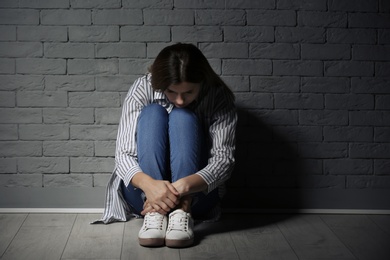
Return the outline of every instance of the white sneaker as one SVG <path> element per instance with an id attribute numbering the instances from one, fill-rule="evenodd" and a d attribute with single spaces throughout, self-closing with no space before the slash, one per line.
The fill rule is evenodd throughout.
<path id="1" fill-rule="evenodd" d="M 150 212 L 145 215 L 143 225 L 138 234 L 139 244 L 142 246 L 154 247 L 159 246 L 163 246 L 164 244 L 167 225 L 167 216 L 156 212 Z"/>
<path id="2" fill-rule="evenodd" d="M 194 241 L 194 234 L 193 229 L 194 223 L 190 213 L 187 213 L 180 209 L 173 211 L 169 216 L 169 220 L 168 227 L 165 238 L 165 242 L 166 246 L 171 247 L 186 247 L 192 245 Z"/>

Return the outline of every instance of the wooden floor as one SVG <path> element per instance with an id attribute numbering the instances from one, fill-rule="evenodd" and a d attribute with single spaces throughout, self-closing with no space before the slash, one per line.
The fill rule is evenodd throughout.
<path id="1" fill-rule="evenodd" d="M 196 242 L 194 246 L 186 249 L 152 248 L 145 248 L 138 245 L 137 234 L 142 223 L 141 219 L 133 219 L 125 223 L 116 223 L 108 225 L 89 225 L 91 221 L 99 218 L 99 214 L 0 214 L 0 259 L 7 259 L 51 260 L 60 259 L 201 259 L 328 259 L 345 259 L 390 260 L 390 215 L 250 215 L 226 214 L 220 222 L 199 224 L 195 226 Z"/>

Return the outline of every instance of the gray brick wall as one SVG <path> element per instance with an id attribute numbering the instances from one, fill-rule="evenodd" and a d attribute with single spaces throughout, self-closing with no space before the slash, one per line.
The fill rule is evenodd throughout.
<path id="1" fill-rule="evenodd" d="M 239 117 L 237 148 L 237 167 L 229 184 L 230 190 L 227 201 L 231 203 L 240 203 L 238 207 L 287 207 L 279 199 L 267 203 L 261 196 L 268 193 L 285 195 L 288 190 L 344 191 L 390 191 L 390 6 L 386 0 L 356 1 L 317 0 L 313 1 L 289 0 L 219 0 L 215 1 L 185 0 L 100 0 L 94 1 L 72 0 L 0 0 L 0 189 L 23 188 L 104 188 L 114 165 L 115 139 L 124 96 L 134 80 L 145 72 L 162 47 L 178 41 L 194 43 L 203 51 L 213 67 L 231 87 L 236 94 Z M 297 202 L 293 206 L 299 206 L 301 198 L 297 197 L 288 200 Z"/>

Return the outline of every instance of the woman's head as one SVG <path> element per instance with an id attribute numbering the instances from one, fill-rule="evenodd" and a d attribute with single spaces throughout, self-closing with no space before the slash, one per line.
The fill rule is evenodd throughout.
<path id="1" fill-rule="evenodd" d="M 165 93 L 171 102 L 170 94 L 174 94 L 176 92 L 191 93 L 188 97 L 193 98 L 195 93 L 197 92 L 195 99 L 203 97 L 207 92 L 208 88 L 226 86 L 216 73 L 212 69 L 208 61 L 201 51 L 195 46 L 191 44 L 178 43 L 164 48 L 158 55 L 155 60 L 150 69 L 152 76 L 152 85 L 154 89 L 157 89 L 165 92 Z M 175 105 L 178 105 L 174 102 Z"/>

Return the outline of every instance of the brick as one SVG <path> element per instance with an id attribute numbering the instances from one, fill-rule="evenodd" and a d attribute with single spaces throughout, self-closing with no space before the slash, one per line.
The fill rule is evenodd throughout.
<path id="1" fill-rule="evenodd" d="M 373 174 L 373 164 L 372 160 L 358 159 L 337 159 L 333 160 L 324 160 L 324 168 L 325 174 L 336 175 L 365 175 L 369 174 L 369 175 Z"/>
<path id="2" fill-rule="evenodd" d="M 223 38 L 221 29 L 217 27 L 209 26 L 176 26 L 171 28 L 172 34 L 172 41 L 175 42 L 221 42 Z"/>
<path id="3" fill-rule="evenodd" d="M 326 61 L 324 65 L 325 76 L 358 76 L 356 77 L 363 76 L 361 77 L 369 76 L 373 76 L 374 72 L 374 64 L 369 62 L 351 61 Z"/>
<path id="4" fill-rule="evenodd" d="M 112 92 L 78 92 L 76 93 L 69 93 L 69 107 L 90 107 L 94 108 L 99 107 L 119 107 L 120 103 L 120 101 L 118 93 Z"/>
<path id="5" fill-rule="evenodd" d="M 0 156 L 3 157 L 12 157 L 31 156 L 41 156 L 42 154 L 42 142 L 40 141 L 3 141 L 2 143 L 1 141 L 0 152 Z"/>
<path id="6" fill-rule="evenodd" d="M 115 141 L 96 141 L 94 142 L 95 150 L 95 156 L 105 157 L 106 156 L 113 156 L 115 155 L 115 151 L 116 145 Z"/>
<path id="7" fill-rule="evenodd" d="M 23 125 L 19 125 L 19 134 L 20 140 L 65 140 L 69 139 L 69 127 L 66 125 L 58 125 L 52 124 L 48 125 L 42 124 L 33 124 L 27 125 L 21 124 Z"/>
<path id="8" fill-rule="evenodd" d="M 120 36 L 119 30 L 119 26 L 69 26 L 69 41 L 74 42 L 115 42 L 119 41 Z"/>
<path id="9" fill-rule="evenodd" d="M 337 11 L 358 12 L 377 12 L 378 10 L 378 3 L 375 1 L 368 1 L 360 0 L 354 1 L 353 5 L 352 3 L 347 0 L 330 0 L 329 3 L 329 10 L 332 11 Z"/>
<path id="10" fill-rule="evenodd" d="M 0 127 L 0 140 L 18 140 L 18 130 L 17 125 L 11 124 L 1 124 Z"/>
<path id="11" fill-rule="evenodd" d="M 325 110 L 302 110 L 300 111 L 299 112 L 299 123 L 302 125 L 320 125 L 327 126 L 325 125 L 336 126 L 343 126 L 348 125 L 348 113 L 347 111 Z"/>
<path id="12" fill-rule="evenodd" d="M 389 78 L 367 77 L 369 78 L 352 78 L 351 85 L 351 92 L 356 93 L 371 93 L 375 94 L 380 93 L 390 93 L 390 78 Z"/>
<path id="13" fill-rule="evenodd" d="M 350 45 L 344 44 L 301 44 L 301 55 L 302 59 L 307 60 L 346 60 L 351 58 L 351 49 Z"/>
<path id="14" fill-rule="evenodd" d="M 162 9 L 158 10 L 152 9 L 146 9 L 143 11 L 144 19 L 144 24 L 147 25 L 193 25 L 194 23 L 194 12 L 190 10 L 166 10 Z"/>
<path id="15" fill-rule="evenodd" d="M 323 11 L 327 10 L 327 4 L 326 0 L 309 1 L 303 0 L 278 0 L 277 3 L 277 9 L 299 10 L 323 10 Z"/>
<path id="16" fill-rule="evenodd" d="M 247 58 L 248 56 L 248 44 L 244 43 L 200 43 L 199 48 L 207 58 Z"/>
<path id="17" fill-rule="evenodd" d="M 92 44 L 80 43 L 48 43 L 44 45 L 44 49 L 45 57 L 52 58 L 93 58 L 94 56 L 94 45 Z"/>
<path id="18" fill-rule="evenodd" d="M 357 188 L 361 189 L 366 188 L 381 189 L 386 188 L 386 189 L 390 187 L 390 178 L 387 177 L 389 176 L 363 176 L 359 177 L 355 176 L 352 176 L 348 177 L 348 188 Z"/>
<path id="19" fill-rule="evenodd" d="M 95 86 L 95 80 L 93 76 L 83 76 L 59 75 L 57 76 L 46 76 L 45 79 L 45 90 L 52 91 L 89 91 L 94 90 Z"/>
<path id="20" fill-rule="evenodd" d="M 69 157 L 55 157 L 57 158 L 49 157 L 26 157 L 24 158 L 18 158 L 18 173 L 31 173 L 35 174 L 42 173 L 42 174 L 49 173 L 69 173 Z"/>
<path id="21" fill-rule="evenodd" d="M 62 91 L 62 92 L 56 91 L 58 92 L 50 91 L 22 91 L 17 93 L 17 103 L 19 107 L 66 107 L 67 105 L 67 93 Z"/>
<path id="22" fill-rule="evenodd" d="M 366 159 L 370 158 L 377 159 L 389 159 L 390 157 L 390 143 L 353 143 L 351 144 L 350 145 L 350 157 L 353 158 L 361 158 Z"/>
<path id="23" fill-rule="evenodd" d="M 93 13 L 93 24 L 96 25 L 140 25 L 143 23 L 142 14 L 141 10 L 119 9 L 115 9 L 111 10 L 108 9 L 104 10 L 95 10 Z"/>
<path id="24" fill-rule="evenodd" d="M 46 139 L 43 143 L 43 155 L 52 157 L 65 156 L 75 157 L 82 156 L 93 156 L 94 154 L 94 145 L 92 141 L 46 141 Z"/>
<path id="25" fill-rule="evenodd" d="M 42 121 L 42 111 L 41 109 L 33 108 L 0 108 L 0 121 L 2 124 L 7 123 L 41 123 Z"/>
<path id="26" fill-rule="evenodd" d="M 42 175 L 40 174 L 9 174 L 3 175 L 5 174 L 1 175 L 0 176 L 0 187 L 12 188 L 21 187 L 33 187 L 37 188 L 38 187 L 42 187 Z"/>
<path id="27" fill-rule="evenodd" d="M 92 175 L 88 174 L 52 174 L 48 175 L 44 175 L 43 178 L 43 186 L 46 187 L 62 188 L 73 187 L 92 187 L 93 183 L 93 179 Z"/>
<path id="28" fill-rule="evenodd" d="M 284 76 L 322 76 L 323 72 L 323 66 L 322 62 L 318 61 L 305 61 L 285 60 L 274 60 L 273 63 L 273 75 Z"/>
<path id="29" fill-rule="evenodd" d="M 14 158 L 0 158 L 0 173 L 7 173 L 5 174 L 16 173 L 17 171 L 17 160 Z"/>
<path id="30" fill-rule="evenodd" d="M 376 42 L 376 30 L 370 29 L 365 29 L 343 28 L 328 28 L 327 31 L 327 41 L 330 43 L 343 43 L 358 44 L 356 43 L 365 44 L 375 44 Z"/>
<path id="31" fill-rule="evenodd" d="M 29 91 L 38 90 L 43 90 L 44 86 L 44 77 L 40 75 L 39 76 L 27 75 L 0 75 L 0 83 L 1 81 L 0 88 L 2 90 L 8 91 L 11 90 L 31 90 Z"/>
<path id="32" fill-rule="evenodd" d="M 27 59 L 17 59 L 16 62 L 16 69 L 17 73 L 26 74 L 32 74 L 39 75 L 43 74 L 52 75 L 57 74 L 57 75 L 66 73 L 66 60 L 60 59 L 46 59 L 31 58 Z"/>
<path id="33" fill-rule="evenodd" d="M 177 8 L 182 8 L 189 9 L 187 8 L 202 9 L 221 9 L 225 8 L 225 1 L 223 0 L 208 1 L 200 0 L 182 0 L 178 1 L 174 1 L 174 7 Z"/>
<path id="34" fill-rule="evenodd" d="M 146 59 L 121 59 L 119 62 L 119 73 L 124 75 L 128 75 L 129 73 L 137 75 L 141 75 L 145 74 L 148 70 L 148 68 L 152 65 L 153 61 L 154 60 Z M 127 90 L 128 88 L 130 86 L 127 86 Z"/>
<path id="35" fill-rule="evenodd" d="M 300 57 L 300 48 L 298 44 L 276 43 L 268 44 L 270 43 L 251 43 L 249 49 L 249 57 L 253 58 L 270 59 L 299 59 Z"/>
<path id="36" fill-rule="evenodd" d="M 326 109 L 357 110 L 370 110 L 374 108 L 374 98 L 372 95 L 356 94 L 358 95 L 344 94 L 329 94 L 325 95 L 325 107 Z"/>
<path id="37" fill-rule="evenodd" d="M 381 44 L 390 44 L 390 30 L 378 30 L 378 43 Z"/>
<path id="38" fill-rule="evenodd" d="M 43 55 L 43 48 L 41 43 L 29 43 L 9 42 L 0 42 L 0 57 L 12 57 L 16 58 L 37 57 L 42 57 Z"/>
<path id="39" fill-rule="evenodd" d="M 292 109 L 323 109 L 324 106 L 323 101 L 323 95 L 321 94 L 305 94 L 275 93 L 274 96 L 274 100 L 275 108 Z"/>
<path id="40" fill-rule="evenodd" d="M 0 41 L 16 41 L 16 27 L 14 26 L 0 26 Z"/>
<path id="41" fill-rule="evenodd" d="M 374 160 L 374 165 L 375 175 L 390 175 L 390 160 L 382 159 L 377 159 L 379 160 Z"/>
<path id="42" fill-rule="evenodd" d="M 248 10 L 247 13 L 247 24 L 250 25 L 274 26 L 296 26 L 296 22 L 297 20 L 295 11 L 285 10 Z"/>
<path id="43" fill-rule="evenodd" d="M 91 23 L 91 11 L 89 10 L 79 10 L 71 9 L 67 10 L 63 9 L 59 9 L 57 10 L 42 10 L 41 13 L 41 24 L 46 25 L 90 25 Z"/>
<path id="44" fill-rule="evenodd" d="M 378 77 L 388 77 L 390 74 L 390 63 L 388 62 L 376 62 L 375 65 L 375 75 Z"/>
<path id="45" fill-rule="evenodd" d="M 134 82 L 139 76 L 102 76 L 100 77 L 96 77 L 96 90 L 104 92 L 105 91 L 111 91 L 109 92 L 120 91 L 127 92 Z M 125 69 L 121 67 L 121 71 Z M 130 73 L 132 73 L 131 70 Z"/>
<path id="46" fill-rule="evenodd" d="M 375 98 L 375 109 L 382 110 L 390 110 L 390 95 L 376 95 Z"/>
<path id="47" fill-rule="evenodd" d="M 29 0 L 19 0 L 19 7 L 26 8 L 69 8 L 69 0 L 53 0 L 49 1 L 43 0 L 35 0 L 33 1 Z"/>
<path id="48" fill-rule="evenodd" d="M 93 108 L 51 108 L 45 109 L 44 107 L 43 112 L 43 122 L 47 124 L 88 124 L 88 123 L 93 124 L 95 120 L 94 117 L 94 112 Z"/>
<path id="49" fill-rule="evenodd" d="M 143 25 L 145 26 L 124 26 L 120 28 L 121 41 L 140 42 L 147 42 L 170 41 L 171 36 L 170 27 L 168 26 L 149 26 Z"/>
<path id="50" fill-rule="evenodd" d="M 15 60 L 13 59 L 1 59 L 0 57 L 0 74 L 14 74 L 15 72 Z"/>
<path id="51" fill-rule="evenodd" d="M 251 76 L 250 79 L 251 92 L 257 92 L 284 93 L 294 93 L 299 92 L 300 79 L 297 77 L 278 77 L 258 76 Z"/>
<path id="52" fill-rule="evenodd" d="M 348 154 L 348 144 L 344 143 L 323 143 L 319 142 L 313 143 L 306 142 L 308 143 L 300 143 L 299 146 L 299 155 L 303 158 L 322 158 L 327 159 L 342 158 L 346 158 Z"/>
<path id="53" fill-rule="evenodd" d="M 14 7 L 18 7 L 18 3 L 19 5 L 18 1 L 10 0 L 4 0 L 0 2 L 0 7 L 5 7 L 9 8 Z"/>
<path id="54" fill-rule="evenodd" d="M 224 42 L 255 42 L 257 43 L 262 42 L 274 42 L 274 31 L 273 27 L 265 26 L 226 26 L 224 29 Z"/>
<path id="55" fill-rule="evenodd" d="M 329 77 L 303 77 L 302 80 L 301 91 L 303 92 L 314 93 L 345 93 L 349 92 L 350 84 L 350 80 L 347 78 L 343 78 L 339 77 L 335 78 Z"/>
<path id="56" fill-rule="evenodd" d="M 325 176 L 313 175 L 311 176 L 307 176 L 299 181 L 299 187 L 302 188 L 325 189 L 344 189 L 346 185 L 346 181 L 344 176 Z"/>
<path id="57" fill-rule="evenodd" d="M 249 9 L 274 9 L 275 7 L 275 0 L 264 0 L 260 1 L 242 0 L 226 0 L 226 8 L 230 8 Z"/>
<path id="58" fill-rule="evenodd" d="M 103 172 L 111 172 L 114 168 L 114 159 L 112 158 L 106 158 L 86 157 L 82 157 L 78 158 L 70 158 L 70 166 L 71 172 L 83 173 L 94 172 L 94 173 L 98 172 L 102 173 Z"/>
<path id="59" fill-rule="evenodd" d="M 278 134 L 275 136 L 281 136 L 285 139 L 281 140 L 275 140 L 284 142 L 286 141 L 291 142 L 321 142 L 322 140 L 322 128 L 318 126 L 275 126 L 271 128 L 275 134 Z"/>
<path id="60" fill-rule="evenodd" d="M 111 176 L 111 174 L 93 174 L 93 187 L 107 187 L 107 183 L 108 183 Z"/>
<path id="61" fill-rule="evenodd" d="M 72 60 L 68 60 L 68 74 L 71 75 L 110 75 L 117 74 L 119 69 L 119 65 L 117 60 L 113 59 L 76 59 Z"/>
<path id="62" fill-rule="evenodd" d="M 350 114 L 350 125 L 361 126 L 390 126 L 390 114 L 386 111 L 351 111 Z"/>
<path id="63" fill-rule="evenodd" d="M 382 13 L 350 13 L 348 17 L 349 17 L 348 22 L 348 26 L 352 28 L 385 28 L 383 29 L 389 28 L 390 24 L 390 14 Z"/>
<path id="64" fill-rule="evenodd" d="M 390 12 L 390 3 L 386 0 L 379 0 L 379 8 L 380 12 Z"/>
<path id="65" fill-rule="evenodd" d="M 233 92 L 248 92 L 250 89 L 249 77 L 243 76 L 222 76 L 223 81 L 226 83 Z"/>
<path id="66" fill-rule="evenodd" d="M 120 8 L 121 6 L 121 0 L 70 0 L 70 4 L 72 8 L 95 8 L 99 9 L 108 8 Z"/>
<path id="67" fill-rule="evenodd" d="M 106 140 L 104 141 L 111 140 L 116 140 L 117 134 L 117 125 L 71 125 L 70 128 L 70 134 L 71 140 Z"/>
<path id="68" fill-rule="evenodd" d="M 45 26 L 41 25 L 39 26 L 18 26 L 17 31 L 17 37 L 19 41 L 23 41 L 30 42 L 32 41 L 37 42 L 65 42 L 68 40 L 68 36 L 67 27 L 61 26 Z"/>
<path id="69" fill-rule="evenodd" d="M 125 8 L 143 9 L 145 8 L 172 9 L 173 7 L 173 0 L 122 0 L 122 6 Z"/>
<path id="70" fill-rule="evenodd" d="M 362 60 L 371 61 L 369 60 L 376 61 L 389 61 L 390 59 L 390 45 L 379 46 L 367 45 L 355 45 L 352 50 L 353 59 L 356 60 Z"/>
<path id="71" fill-rule="evenodd" d="M 374 132 L 374 138 L 375 142 L 390 142 L 390 127 L 375 127 Z"/>
<path id="72" fill-rule="evenodd" d="M 217 75 L 222 76 L 221 73 L 222 75 L 222 60 L 220 59 L 208 59 L 208 61 L 211 67 Z"/>
<path id="73" fill-rule="evenodd" d="M 275 42 L 300 43 L 325 43 L 325 37 L 326 33 L 324 28 L 312 27 L 275 27 Z"/>
<path id="74" fill-rule="evenodd" d="M 200 25 L 245 25 L 246 23 L 246 15 L 244 10 L 197 10 L 195 14 L 195 24 Z"/>
<path id="75" fill-rule="evenodd" d="M 106 108 L 102 109 L 96 108 L 95 111 L 96 123 L 99 124 L 118 124 L 120 120 L 122 108 Z"/>
<path id="76" fill-rule="evenodd" d="M 171 45 L 173 43 L 160 43 L 152 42 L 147 44 L 147 57 L 150 58 L 156 58 L 159 52 L 164 48 Z"/>
<path id="77" fill-rule="evenodd" d="M 110 58 L 114 57 L 127 58 L 142 58 L 146 57 L 146 45 L 143 43 L 98 43 L 96 46 L 96 57 L 101 58 Z"/>
<path id="78" fill-rule="evenodd" d="M 38 25 L 39 23 L 39 10 L 25 9 L 4 9 L 0 10 L 0 24 L 3 25 Z"/>
<path id="79" fill-rule="evenodd" d="M 267 125 L 298 125 L 298 112 L 295 110 L 283 110 L 281 109 L 275 110 L 271 109 L 273 110 L 260 110 L 252 111 L 250 112 L 250 116 L 247 123 L 249 125 L 254 125 L 258 124 L 262 125 L 266 124 Z"/>
<path id="80" fill-rule="evenodd" d="M 224 75 L 270 75 L 272 71 L 272 64 L 270 60 L 258 60 L 240 59 L 233 59 L 231 60 L 225 60 L 223 61 L 222 70 Z"/>
<path id="81" fill-rule="evenodd" d="M 298 25 L 300 26 L 319 27 L 331 27 L 329 28 L 335 27 L 339 27 L 346 28 L 348 23 L 348 17 L 346 13 L 340 12 L 322 12 L 298 11 Z"/>
<path id="82" fill-rule="evenodd" d="M 236 103 L 238 107 L 250 109 L 253 108 L 257 109 L 266 108 L 273 108 L 273 99 L 271 94 L 265 93 L 267 94 L 259 93 L 236 93 L 235 95 L 236 99 Z"/>
<path id="83" fill-rule="evenodd" d="M 371 127 L 366 127 L 346 126 L 325 126 L 323 130 L 324 140 L 324 141 L 331 142 L 372 142 L 373 140 L 373 128 Z"/>

